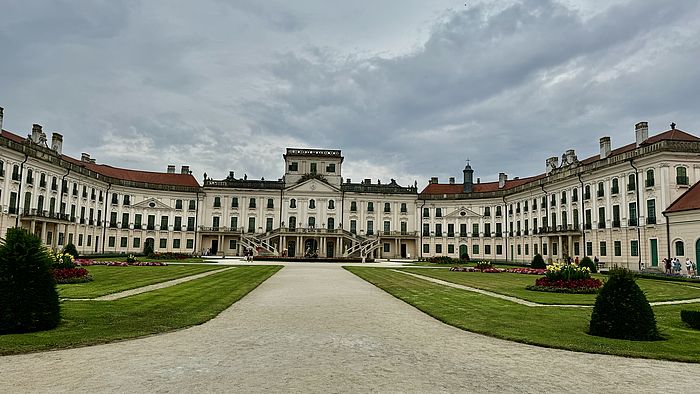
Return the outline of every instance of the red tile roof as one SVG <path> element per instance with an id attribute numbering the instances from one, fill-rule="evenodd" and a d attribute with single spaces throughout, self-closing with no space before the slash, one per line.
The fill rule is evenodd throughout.
<path id="1" fill-rule="evenodd" d="M 700 209 L 700 182 L 698 182 L 695 184 L 672 203 L 664 212 L 669 213 L 679 212 L 697 209 Z"/>
<path id="2" fill-rule="evenodd" d="M 672 129 L 650 137 L 641 143 L 642 146 L 646 145 L 650 145 L 660 141 L 679 141 L 700 142 L 700 138 L 697 137 L 678 129 Z M 420 194 L 438 195 L 443 194 L 456 194 L 463 193 L 463 184 L 428 184 Z M 539 174 L 539 175 L 507 181 L 505 187 L 500 190 L 505 190 L 544 178 L 547 174 Z M 498 186 L 498 182 L 487 182 L 489 183 L 474 184 L 473 192 L 489 192 L 499 190 Z M 636 143 L 631 143 L 615 149 L 611 151 L 610 156 L 622 154 L 636 149 Z M 583 165 L 589 164 L 600 160 L 600 155 L 595 155 L 580 161 Z M 700 195 L 698 200 L 700 203 Z"/>
<path id="3" fill-rule="evenodd" d="M 108 165 L 85 162 L 66 155 L 61 155 L 62 159 L 77 165 L 82 166 L 101 175 L 127 181 L 164 185 L 192 187 L 197 188 L 200 186 L 194 176 L 189 174 L 153 172 L 127 169 L 113 167 Z M 8 131 L 2 129 L 2 136 L 16 142 L 21 143 L 26 141 L 26 139 Z"/>

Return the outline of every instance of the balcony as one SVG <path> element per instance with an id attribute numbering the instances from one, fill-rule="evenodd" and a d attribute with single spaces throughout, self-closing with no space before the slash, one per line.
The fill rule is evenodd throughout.
<path id="1" fill-rule="evenodd" d="M 442 231 L 436 231 L 435 236 L 438 237 L 442 237 L 442 233 L 443 235 Z M 369 232 L 368 230 L 368 235 L 370 235 Z"/>
<path id="2" fill-rule="evenodd" d="M 689 185 L 689 180 L 688 176 L 677 176 L 676 179 L 676 184 L 679 185 Z"/>
<path id="3" fill-rule="evenodd" d="M 598 229 L 602 229 L 606 228 L 606 225 L 604 221 L 602 222 L 598 222 Z"/>
<path id="4" fill-rule="evenodd" d="M 26 208 L 23 212 L 23 216 L 28 217 L 37 217 L 65 221 L 70 221 L 70 216 L 66 214 L 63 214 L 49 211 L 33 209 L 30 210 Z M 17 208 L 10 207 L 8 211 L 11 213 L 17 213 Z"/>
<path id="5" fill-rule="evenodd" d="M 422 234 L 423 237 L 428 237 L 430 236 L 430 232 L 428 231 L 423 231 Z"/>
<path id="6" fill-rule="evenodd" d="M 484 232 L 483 237 L 488 238 L 490 238 L 492 235 L 492 233 L 490 232 Z"/>
<path id="7" fill-rule="evenodd" d="M 658 222 L 657 221 L 655 216 L 651 217 L 647 217 L 646 219 L 646 223 L 649 225 L 654 225 Z"/>
<path id="8" fill-rule="evenodd" d="M 612 227 L 615 228 L 620 228 L 621 226 L 621 224 L 619 220 L 615 221 L 614 219 L 612 222 Z"/>
<path id="9" fill-rule="evenodd" d="M 464 232 L 460 232 L 460 237 L 466 237 L 464 238 L 468 237 L 468 233 Z"/>
<path id="10" fill-rule="evenodd" d="M 637 226 L 638 224 L 637 218 L 631 218 L 629 219 L 628 220 L 628 226 L 633 227 Z"/>
<path id="11" fill-rule="evenodd" d="M 151 224 L 150 224 L 146 226 L 146 229 L 149 230 L 155 230 L 155 225 Z"/>
<path id="12" fill-rule="evenodd" d="M 495 237 L 500 238 L 502 238 L 502 232 L 495 232 Z"/>
<path id="13" fill-rule="evenodd" d="M 455 233 L 453 232 L 449 232 L 446 234 L 448 235 L 446 236 L 451 238 L 455 236 Z"/>

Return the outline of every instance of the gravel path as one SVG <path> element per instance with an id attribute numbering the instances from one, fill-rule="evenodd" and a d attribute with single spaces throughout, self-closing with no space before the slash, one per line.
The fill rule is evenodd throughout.
<path id="1" fill-rule="evenodd" d="M 284 268 L 248 295 L 208 323 L 173 333 L 100 346 L 25 355 L 0 357 L 0 387 L 15 392 L 247 392 L 273 391 L 296 392 L 585 392 L 691 392 L 697 389 L 696 378 L 700 373 L 699 365 L 578 353 L 529 346 L 469 333 L 443 324 L 356 277 L 336 265 L 296 264 Z"/>

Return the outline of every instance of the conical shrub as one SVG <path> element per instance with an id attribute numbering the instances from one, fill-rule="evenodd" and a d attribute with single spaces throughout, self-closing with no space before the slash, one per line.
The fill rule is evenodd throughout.
<path id="1" fill-rule="evenodd" d="M 654 313 L 643 292 L 636 283 L 634 274 L 628 270 L 620 268 L 610 270 L 609 277 L 597 296 L 590 322 L 589 334 L 611 338 L 633 340 L 654 340 L 661 339 L 657 327 Z"/>
<path id="2" fill-rule="evenodd" d="M 580 268 L 581 267 L 588 267 L 591 273 L 597 273 L 597 266 L 588 256 L 584 256 L 579 263 Z"/>
<path id="3" fill-rule="evenodd" d="M 50 267 L 52 262 L 46 250 L 38 237 L 21 228 L 10 228 L 7 233 L 6 239 L 0 242 L 0 334 L 9 333 L 18 333 L 45 330 L 56 327 L 60 320 L 60 311 L 58 295 Z"/>
<path id="4" fill-rule="evenodd" d="M 531 268 L 536 269 L 542 269 L 546 268 L 546 264 L 543 258 L 540 254 L 536 254 L 533 258 L 532 262 L 531 263 Z"/>

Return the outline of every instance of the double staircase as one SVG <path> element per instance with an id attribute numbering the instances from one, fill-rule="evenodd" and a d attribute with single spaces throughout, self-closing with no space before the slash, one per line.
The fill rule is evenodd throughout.
<path id="1" fill-rule="evenodd" d="M 257 236 L 254 234 L 243 234 L 242 233 L 240 243 L 247 248 L 253 249 L 260 255 L 266 255 L 279 256 L 279 252 L 276 250 L 275 246 L 269 243 L 269 238 L 266 239 L 264 238 L 265 234 L 261 234 Z"/>

